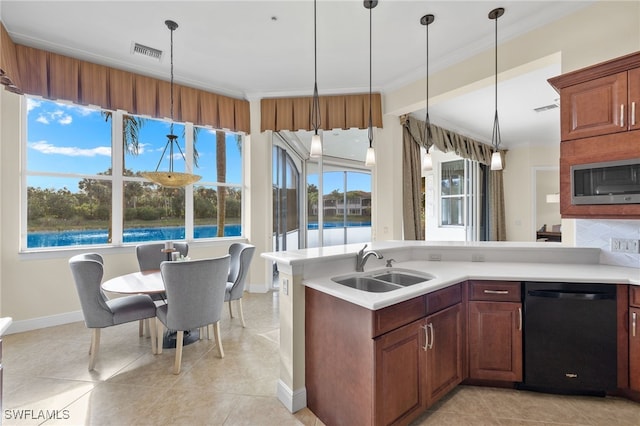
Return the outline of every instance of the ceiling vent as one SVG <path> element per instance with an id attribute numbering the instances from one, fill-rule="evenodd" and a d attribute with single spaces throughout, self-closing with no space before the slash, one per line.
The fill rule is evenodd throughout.
<path id="1" fill-rule="evenodd" d="M 551 104 L 535 108 L 534 107 L 534 111 L 539 113 L 545 111 L 546 111 L 560 107 L 558 105 L 554 103 L 555 104 Z"/>
<path id="2" fill-rule="evenodd" d="M 135 55 L 141 55 L 149 57 L 155 59 L 159 61 L 162 59 L 163 52 L 161 50 L 139 44 L 134 42 L 132 45 L 131 53 Z"/>

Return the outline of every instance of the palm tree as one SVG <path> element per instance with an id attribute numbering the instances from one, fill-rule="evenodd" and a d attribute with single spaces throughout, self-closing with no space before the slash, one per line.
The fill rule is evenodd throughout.
<path id="1" fill-rule="evenodd" d="M 220 184 L 226 182 L 226 133 L 222 131 L 216 131 L 216 152 L 217 180 Z M 217 237 L 224 237 L 224 228 L 225 224 L 226 208 L 225 204 L 226 200 L 226 188 L 224 187 L 218 186 L 217 197 L 218 210 L 217 219 Z"/>

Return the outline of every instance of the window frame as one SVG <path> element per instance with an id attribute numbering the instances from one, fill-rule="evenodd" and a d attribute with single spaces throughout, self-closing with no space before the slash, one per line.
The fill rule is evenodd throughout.
<path id="1" fill-rule="evenodd" d="M 21 156 L 20 189 L 21 198 L 19 215 L 20 221 L 20 238 L 19 253 L 33 253 L 55 251 L 71 251 L 90 248 L 112 248 L 134 246 L 142 241 L 123 243 L 124 223 L 124 184 L 128 182 L 149 183 L 144 177 L 124 176 L 123 145 L 122 127 L 124 115 L 128 115 L 162 121 L 171 122 L 167 119 L 135 114 L 122 110 L 111 110 L 92 105 L 83 105 L 61 100 L 54 100 L 32 95 L 23 95 L 21 101 L 21 129 L 20 152 Z M 28 121 L 29 117 L 27 103 L 30 98 L 36 100 L 90 108 L 99 112 L 106 111 L 111 112 L 111 175 L 106 175 L 35 171 L 28 170 Z M 96 244 L 37 247 L 28 247 L 28 180 L 29 176 L 38 176 L 62 178 L 103 180 L 111 183 L 111 218 L 112 242 L 104 244 Z M 201 181 L 185 187 L 185 240 L 191 243 L 211 243 L 223 240 L 246 239 L 245 230 L 245 171 L 248 164 L 245 157 L 246 135 L 242 132 L 236 132 L 225 129 L 215 129 L 210 126 L 197 126 L 240 136 L 241 157 L 238 165 L 241 169 L 241 183 L 236 183 Z M 194 198 L 194 185 L 199 185 L 231 188 L 240 192 L 240 214 L 241 236 L 228 237 L 194 238 L 195 225 Z M 193 170 L 193 133 L 196 126 L 192 123 L 173 120 L 177 124 L 185 125 L 185 170 Z"/>

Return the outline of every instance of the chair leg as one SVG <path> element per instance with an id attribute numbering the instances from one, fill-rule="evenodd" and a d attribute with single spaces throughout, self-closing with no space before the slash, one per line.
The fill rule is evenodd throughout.
<path id="1" fill-rule="evenodd" d="M 183 342 L 184 331 L 177 331 L 176 338 L 176 352 L 175 356 L 174 369 L 173 373 L 177 375 L 180 373 L 182 356 Z"/>
<path id="2" fill-rule="evenodd" d="M 233 316 L 231 300 L 230 300 L 227 302 L 228 304 L 229 311 L 230 317 L 231 318 L 235 317 Z"/>
<path id="3" fill-rule="evenodd" d="M 145 320 L 148 329 L 150 333 L 151 344 L 152 354 L 156 354 L 157 352 L 157 328 L 155 322 L 155 317 L 153 318 L 149 318 Z"/>
<path id="4" fill-rule="evenodd" d="M 240 317 L 242 326 L 244 328 L 246 327 L 243 313 L 242 298 L 241 298 L 237 300 Z"/>
<path id="5" fill-rule="evenodd" d="M 156 329 L 156 335 L 157 339 L 156 346 L 156 353 L 158 354 L 162 354 L 163 344 L 164 327 L 161 321 L 156 317 L 155 321 Z"/>
<path id="6" fill-rule="evenodd" d="M 144 320 L 139 320 L 139 337 L 142 337 L 144 334 Z"/>
<path id="7" fill-rule="evenodd" d="M 90 353 L 89 366 L 88 370 L 90 371 L 94 370 L 95 362 L 100 342 L 100 328 L 92 328 L 92 336 Z"/>
<path id="8" fill-rule="evenodd" d="M 216 344 L 217 345 L 220 358 L 224 358 L 224 352 L 220 335 L 220 324 L 218 320 L 214 325 L 214 333 Z"/>

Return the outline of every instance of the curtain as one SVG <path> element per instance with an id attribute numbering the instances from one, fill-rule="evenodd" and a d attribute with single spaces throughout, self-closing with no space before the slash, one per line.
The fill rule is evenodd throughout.
<path id="1" fill-rule="evenodd" d="M 37 95 L 49 99 L 61 99 L 83 105 L 93 105 L 112 110 L 121 109 L 133 114 L 148 115 L 159 118 L 170 117 L 169 97 L 170 82 L 140 75 L 102 65 L 90 63 L 44 50 L 13 43 L 1 22 L 0 25 L 0 83 L 14 93 Z M 174 87 L 175 119 L 220 128 L 250 133 L 249 102 L 176 84 Z"/>
<path id="2" fill-rule="evenodd" d="M 425 240 L 425 232 L 422 226 L 421 215 L 421 169 L 420 146 L 423 146 L 423 134 L 418 127 L 416 120 L 406 120 L 402 122 L 403 132 L 403 218 L 404 240 Z"/>
<path id="3" fill-rule="evenodd" d="M 437 149 L 443 152 L 453 151 L 460 157 L 476 161 L 486 165 L 491 164 L 492 147 L 488 145 L 446 129 L 430 124 L 433 138 L 432 143 Z M 403 176 L 404 180 L 403 191 L 403 215 L 405 234 L 405 239 L 413 239 L 412 229 L 420 228 L 420 205 L 419 201 L 420 187 L 414 188 L 407 181 L 421 175 L 421 168 L 419 158 L 417 166 L 404 154 L 403 163 Z M 489 239 L 493 241 L 506 241 L 506 228 L 504 203 L 503 170 L 500 171 L 490 171 L 488 192 L 489 202 Z M 431 147 L 424 139 L 424 122 L 409 115 L 402 115 L 400 119 L 403 129 L 403 153 L 408 150 L 407 145 L 414 144 L 417 150 L 421 146 L 427 149 Z M 506 150 L 500 150 L 503 161 L 503 169 L 507 167 L 505 166 Z M 418 197 L 418 204 L 413 200 Z"/>
<path id="4" fill-rule="evenodd" d="M 320 108 L 320 128 L 326 130 L 338 128 L 342 129 L 355 128 L 364 129 L 368 128 L 369 108 L 369 94 L 355 94 L 349 95 L 319 96 Z M 275 131 L 288 130 L 292 131 L 301 130 L 312 130 L 310 122 L 312 102 L 312 97 L 298 97 L 294 98 L 261 98 L 261 131 L 271 130 Z M 371 101 L 372 111 L 372 121 L 373 127 L 382 128 L 382 114 L 381 95 L 377 93 L 372 95 Z"/>

